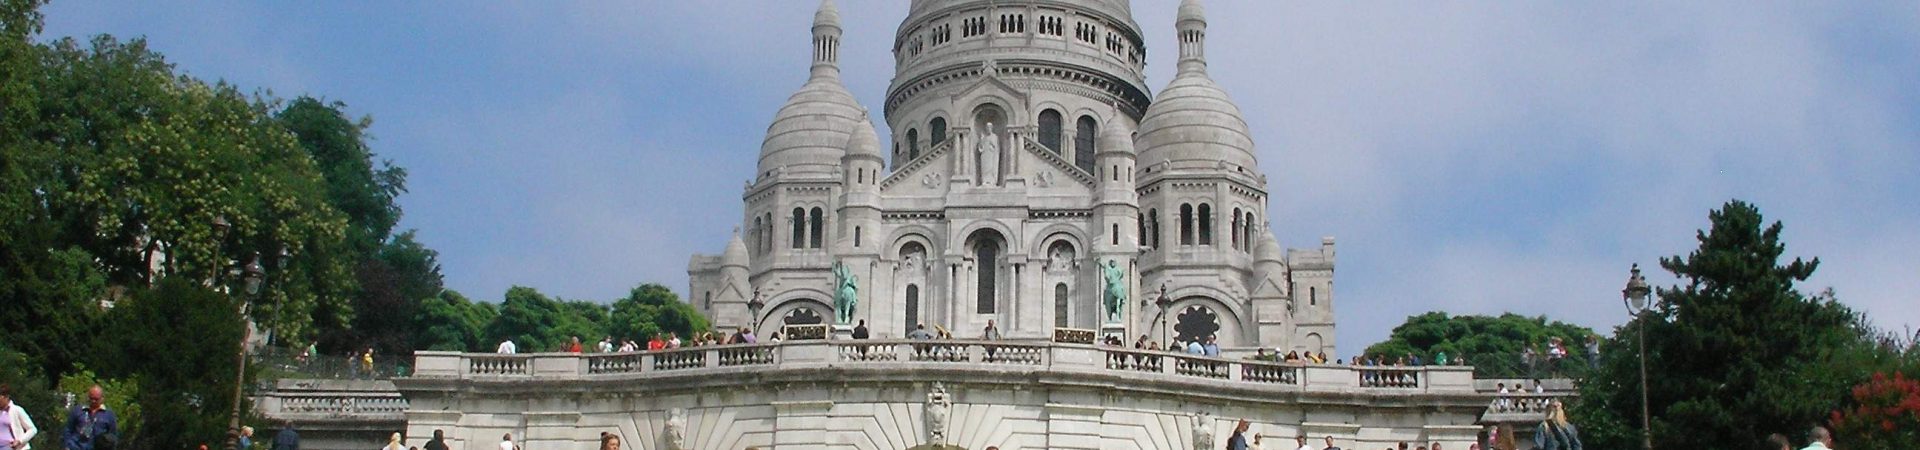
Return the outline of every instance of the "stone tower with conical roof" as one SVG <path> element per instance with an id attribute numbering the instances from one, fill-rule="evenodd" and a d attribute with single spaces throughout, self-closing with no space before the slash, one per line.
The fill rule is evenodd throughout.
<path id="1" fill-rule="evenodd" d="M 1182 2 L 1177 20 L 1178 75 L 1155 99 L 1145 80 L 1146 42 L 1126 0 L 914 0 L 893 39 L 895 75 L 880 105 L 891 139 L 881 144 L 870 117 L 839 80 L 840 16 L 830 0 L 822 2 L 813 20 L 811 76 L 776 114 L 762 146 L 757 172 L 745 188 L 742 229 L 721 257 L 696 255 L 689 266 L 691 298 L 721 327 L 750 326 L 767 335 L 784 325 L 817 323 L 834 319 L 833 264 L 846 264 L 858 285 L 854 319 L 868 321 L 874 337 L 899 337 L 917 324 L 952 330 L 960 338 L 976 337 L 990 319 L 1008 338 L 1049 339 L 1057 328 L 1096 329 L 1160 339 L 1216 336 L 1225 348 L 1273 347 L 1314 351 L 1332 350 L 1331 240 L 1316 250 L 1283 252 L 1267 228 L 1267 184 L 1257 165 L 1251 135 L 1235 104 L 1207 75 L 1205 13 L 1197 0 Z M 1117 282 L 1126 298 L 1108 303 L 1108 284 Z"/>

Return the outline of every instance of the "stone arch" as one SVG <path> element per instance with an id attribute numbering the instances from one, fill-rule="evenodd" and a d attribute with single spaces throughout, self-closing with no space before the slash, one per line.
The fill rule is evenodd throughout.
<path id="1" fill-rule="evenodd" d="M 1010 255 L 1015 251 L 1026 248 L 1019 235 L 1013 232 L 1013 228 L 1006 224 L 994 219 L 981 219 L 969 223 L 961 228 L 959 233 L 954 234 L 950 249 L 961 256 L 969 256 L 967 243 L 975 234 L 982 230 L 992 230 L 998 233 L 1005 241 Z"/>
<path id="2" fill-rule="evenodd" d="M 994 124 L 993 132 L 1002 137 L 1006 136 L 1007 120 L 1014 114 L 1006 105 L 1010 103 L 993 96 L 988 96 L 982 98 L 969 109 L 969 122 L 967 126 L 975 136 L 980 136 L 985 130 L 985 124 L 990 123 Z"/>
<path id="3" fill-rule="evenodd" d="M 1219 336 L 1223 346 L 1236 345 L 1245 342 L 1252 342 L 1252 337 L 1246 334 L 1250 329 L 1246 321 L 1249 313 L 1231 293 L 1219 287 L 1205 284 L 1179 285 L 1177 280 L 1169 283 L 1168 296 L 1177 300 L 1168 313 L 1173 314 L 1184 309 L 1188 303 L 1207 303 L 1219 313 L 1222 326 Z M 1150 285 L 1144 289 L 1157 289 L 1159 285 Z"/>
<path id="4" fill-rule="evenodd" d="M 1321 352 L 1324 347 L 1324 337 L 1318 333 L 1308 333 L 1303 339 L 1304 346 L 1300 349 L 1307 351 Z"/>
<path id="5" fill-rule="evenodd" d="M 1065 239 L 1084 252 L 1089 249 L 1085 230 L 1070 224 L 1055 223 L 1044 228 L 1034 235 L 1043 237 L 1036 241 L 1032 247 L 1028 248 L 1028 255 L 1046 255 L 1045 251 L 1056 240 Z"/>
<path id="6" fill-rule="evenodd" d="M 755 335 L 770 336 L 772 332 L 779 331 L 784 324 L 781 319 L 795 310 L 805 308 L 822 318 L 824 323 L 830 323 L 833 317 L 831 304 L 822 299 L 831 299 L 828 293 L 815 289 L 793 289 L 778 295 L 769 303 L 769 307 L 762 311 L 757 321 L 759 325 Z"/>

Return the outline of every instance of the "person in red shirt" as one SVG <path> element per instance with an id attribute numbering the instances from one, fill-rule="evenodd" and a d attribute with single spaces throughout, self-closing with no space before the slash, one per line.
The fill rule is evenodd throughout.
<path id="1" fill-rule="evenodd" d="M 659 334 L 657 334 L 647 343 L 647 349 L 650 351 L 659 351 L 665 349 L 666 344 Z"/>
<path id="2" fill-rule="evenodd" d="M 583 353 L 583 347 L 578 337 L 574 335 L 571 339 L 566 351 L 573 353 Z"/>

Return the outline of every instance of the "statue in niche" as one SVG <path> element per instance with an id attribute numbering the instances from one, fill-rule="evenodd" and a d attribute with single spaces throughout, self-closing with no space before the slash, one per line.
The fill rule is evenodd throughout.
<path id="1" fill-rule="evenodd" d="M 998 137 L 993 130 L 994 124 L 988 122 L 980 140 L 979 149 L 980 186 L 997 186 L 999 182 L 1000 149 L 998 143 Z"/>
<path id="2" fill-rule="evenodd" d="M 910 271 L 915 270 L 920 270 L 923 266 L 925 257 L 923 252 L 916 248 L 902 254 L 902 260 L 901 269 Z"/>
<path id="3" fill-rule="evenodd" d="M 1195 450 L 1211 450 L 1215 448 L 1214 443 L 1214 434 L 1212 428 L 1213 416 L 1208 413 L 1202 412 L 1195 416 L 1194 421 L 1194 426 L 1192 432 L 1193 441 Z"/>
<path id="4" fill-rule="evenodd" d="M 1048 270 L 1058 272 L 1069 272 L 1073 269 L 1075 254 L 1071 247 L 1063 245 L 1056 245 L 1049 252 Z"/>
<path id="5" fill-rule="evenodd" d="M 1107 314 L 1107 323 L 1112 324 L 1120 323 L 1121 306 L 1127 295 L 1124 270 L 1117 265 L 1117 260 L 1110 259 L 1107 264 L 1102 270 L 1103 278 L 1105 282 L 1104 299 L 1103 305 Z"/>
<path id="6" fill-rule="evenodd" d="M 842 262 L 836 261 L 832 269 L 835 280 L 835 303 L 836 323 L 842 325 L 851 324 L 858 304 L 857 295 L 857 278 L 853 273 L 851 268 Z"/>
<path id="7" fill-rule="evenodd" d="M 1036 185 L 1040 187 L 1050 187 L 1053 183 L 1053 172 L 1043 170 L 1039 172 L 1036 177 L 1037 179 Z"/>
<path id="8" fill-rule="evenodd" d="M 934 382 L 927 397 L 927 402 L 925 406 L 925 415 L 928 444 L 940 445 L 946 443 L 946 426 L 951 404 L 948 393 L 944 387 L 943 383 Z"/>
<path id="9" fill-rule="evenodd" d="M 687 448 L 685 444 L 685 435 L 687 424 L 686 413 L 685 409 L 675 408 L 668 411 L 668 418 L 663 427 L 661 438 L 662 448 L 669 450 L 683 450 Z"/>

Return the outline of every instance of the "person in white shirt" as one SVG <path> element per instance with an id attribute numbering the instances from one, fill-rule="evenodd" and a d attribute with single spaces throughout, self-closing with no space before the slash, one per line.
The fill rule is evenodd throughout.
<path id="1" fill-rule="evenodd" d="M 509 338 L 500 343 L 497 348 L 496 353 L 501 354 L 513 354 L 517 353 L 517 346 Z"/>
<path id="2" fill-rule="evenodd" d="M 1307 438 L 1304 434 L 1296 437 L 1296 440 L 1298 445 L 1297 450 L 1315 450 L 1311 446 L 1307 444 Z"/>
<path id="3" fill-rule="evenodd" d="M 499 444 L 499 450 L 518 450 L 519 448 L 512 440 L 511 432 L 503 435 L 503 439 Z"/>
<path id="4" fill-rule="evenodd" d="M 615 349 L 610 336 L 608 336 L 598 343 L 597 350 L 602 353 L 609 353 Z"/>
<path id="5" fill-rule="evenodd" d="M 25 408 L 11 402 L 11 386 L 0 383 L 0 449 L 15 450 L 30 450 L 29 442 L 36 436 L 38 431 Z"/>

